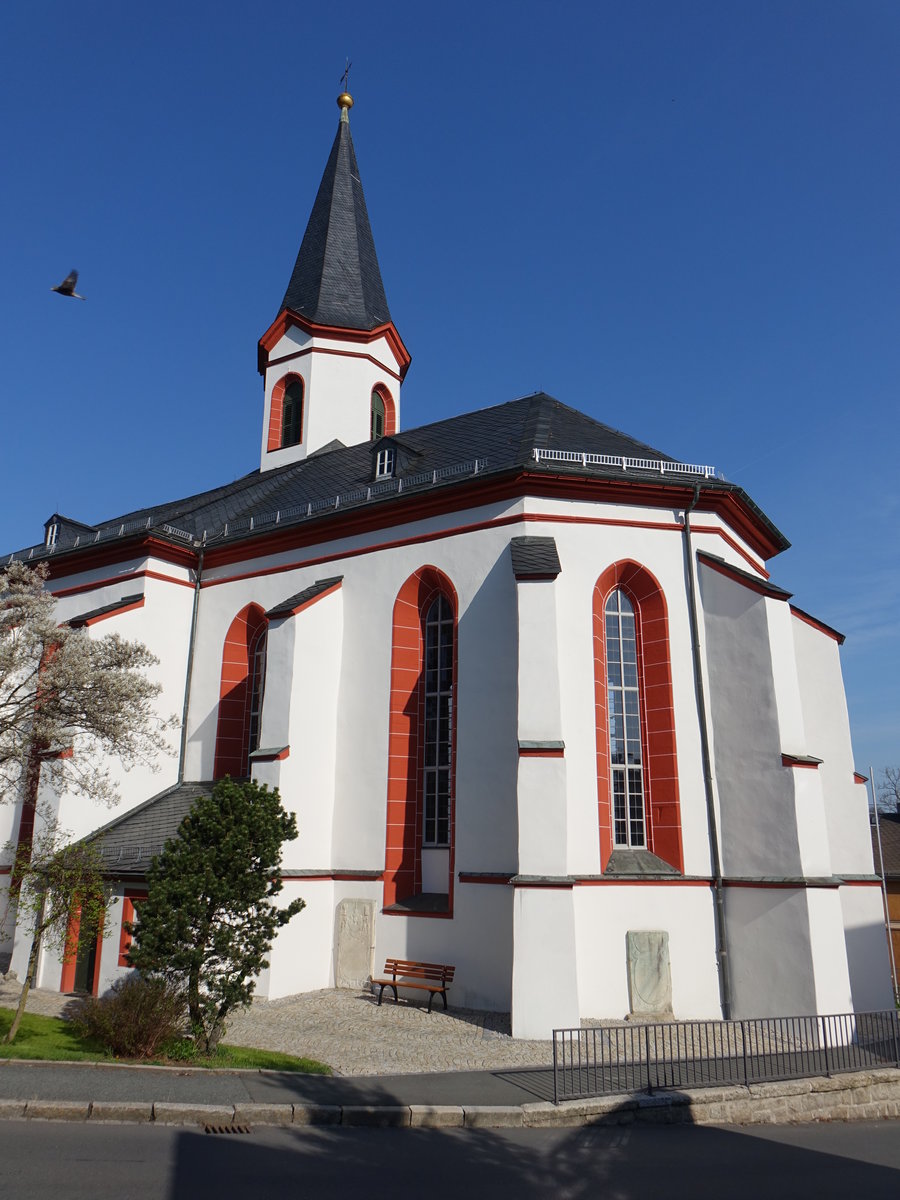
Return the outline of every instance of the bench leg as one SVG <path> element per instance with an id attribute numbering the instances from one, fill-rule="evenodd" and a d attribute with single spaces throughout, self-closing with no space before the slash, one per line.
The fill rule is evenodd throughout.
<path id="1" fill-rule="evenodd" d="M 383 993 L 386 985 L 382 984 L 380 987 L 379 998 L 378 996 L 377 1006 L 381 1006 L 383 998 Z"/>
<path id="2" fill-rule="evenodd" d="M 446 1011 L 448 1007 L 446 991 L 445 989 L 441 994 L 442 996 L 444 1010 Z"/>

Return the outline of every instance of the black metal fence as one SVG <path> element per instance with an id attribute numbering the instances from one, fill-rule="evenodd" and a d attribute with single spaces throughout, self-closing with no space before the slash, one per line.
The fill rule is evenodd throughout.
<path id="1" fill-rule="evenodd" d="M 622 1093 L 776 1081 L 821 1076 L 887 1066 L 900 1066 L 900 1017 L 897 1011 L 763 1018 L 749 1020 L 674 1022 L 553 1030 L 554 1102 Z"/>

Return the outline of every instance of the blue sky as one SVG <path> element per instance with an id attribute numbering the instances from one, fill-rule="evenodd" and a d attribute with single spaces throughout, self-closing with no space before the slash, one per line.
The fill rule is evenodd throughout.
<path id="1" fill-rule="evenodd" d="M 35 543 L 52 510 L 89 522 L 236 478 L 257 465 L 262 402 L 255 343 L 277 313 L 337 123 L 336 97 L 346 55 L 352 57 L 353 134 L 391 311 L 414 360 L 402 394 L 405 427 L 543 390 L 683 460 L 710 463 L 744 486 L 794 544 L 770 565 L 774 581 L 794 591 L 796 603 L 848 634 L 842 653 L 858 768 L 900 762 L 900 336 L 900 85 L 900 7 L 895 0 L 632 0 L 628 3 L 360 4 L 153 4 L 11 0 L 0 10 L 0 233 L 3 267 L 0 332 L 3 439 L 0 550 Z M 74 265 L 88 302 L 67 301 L 48 291 Z"/>

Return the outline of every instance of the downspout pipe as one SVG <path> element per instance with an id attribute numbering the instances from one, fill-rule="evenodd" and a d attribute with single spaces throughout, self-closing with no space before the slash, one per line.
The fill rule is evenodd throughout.
<path id="1" fill-rule="evenodd" d="M 730 1020 L 732 1013 L 732 999 L 724 904 L 724 888 L 714 794 L 713 771 L 708 731 L 705 687 L 701 660 L 699 619 L 696 599 L 694 557 L 691 536 L 690 515 L 699 501 L 701 485 L 695 484 L 691 503 L 684 509 L 683 537 L 688 603 L 691 625 L 695 693 L 699 720 L 710 850 L 713 871 L 714 893 L 714 916 L 721 1011 L 724 1020 Z"/>
<path id="2" fill-rule="evenodd" d="M 188 729 L 189 707 L 198 616 L 202 572 L 205 544 L 205 540 L 200 545 L 196 570 L 188 653 L 182 716 L 181 736 L 177 783 L 183 783 L 184 777 Z"/>

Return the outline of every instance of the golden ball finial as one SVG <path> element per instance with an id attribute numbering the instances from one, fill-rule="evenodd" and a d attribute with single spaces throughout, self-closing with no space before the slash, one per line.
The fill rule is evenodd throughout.
<path id="1" fill-rule="evenodd" d="M 348 110 L 353 107 L 354 101 L 349 92 L 344 91 L 338 96 L 337 101 L 338 106 L 343 110 Z"/>

